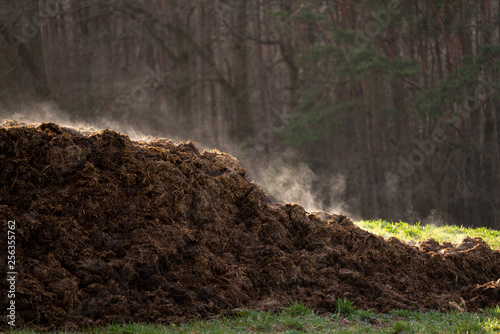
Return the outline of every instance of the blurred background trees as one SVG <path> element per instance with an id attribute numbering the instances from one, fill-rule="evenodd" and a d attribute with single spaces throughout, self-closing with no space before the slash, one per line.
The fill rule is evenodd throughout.
<path id="1" fill-rule="evenodd" d="M 264 164 L 272 166 L 267 173 L 273 173 L 273 160 L 305 166 L 313 173 L 311 188 L 319 207 L 331 208 L 341 200 L 351 212 L 365 218 L 418 220 L 500 228 L 500 48 L 499 41 L 500 13 L 499 0 L 392 0 L 388 1 L 302 0 L 78 0 L 0 0 L 0 112 L 4 118 L 28 103 L 48 101 L 55 104 L 76 122 L 129 124 L 151 135 L 193 140 L 207 147 L 215 147 L 235 154 L 248 169 Z"/>

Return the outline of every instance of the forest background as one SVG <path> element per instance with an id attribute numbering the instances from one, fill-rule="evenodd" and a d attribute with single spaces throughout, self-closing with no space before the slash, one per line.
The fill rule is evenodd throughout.
<path id="1" fill-rule="evenodd" d="M 500 228 L 500 11 L 499 0 L 324 0 L 39 0 L 0 0 L 0 117 L 47 121 L 54 117 L 72 124 L 84 124 L 121 129 L 125 132 L 194 141 L 200 148 L 214 148 L 234 154 L 255 180 L 278 200 L 298 202 L 310 210 L 340 211 L 364 219 L 377 218 Z"/>

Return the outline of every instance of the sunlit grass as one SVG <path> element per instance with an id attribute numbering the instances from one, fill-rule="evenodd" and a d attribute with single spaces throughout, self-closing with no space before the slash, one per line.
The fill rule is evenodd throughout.
<path id="1" fill-rule="evenodd" d="M 441 226 L 432 225 L 410 224 L 402 222 L 390 222 L 383 220 L 371 220 L 367 221 L 358 221 L 354 223 L 359 227 L 375 234 L 381 235 L 386 238 L 393 236 L 401 240 L 408 241 L 413 241 L 417 242 L 432 238 L 441 243 L 447 241 L 453 243 L 460 243 L 466 236 L 475 237 L 480 237 L 489 244 L 491 248 L 500 250 L 500 231 L 489 229 L 484 227 L 476 228 L 468 228 L 460 226 L 445 225 Z"/>
<path id="2" fill-rule="evenodd" d="M 449 313 L 434 311 L 424 313 L 420 312 L 404 310 L 394 310 L 386 314 L 376 314 L 370 310 L 366 311 L 356 309 L 346 300 L 340 300 L 337 313 L 319 315 L 311 309 L 300 303 L 293 303 L 279 312 L 262 312 L 255 310 L 241 310 L 233 316 L 209 321 L 200 320 L 185 324 L 164 326 L 149 324 L 135 324 L 113 325 L 103 328 L 92 328 L 82 333 L 102 334 L 106 333 L 127 334 L 137 333 L 148 334 L 171 333 L 437 333 L 500 333 L 500 306 L 477 313 L 463 313 L 456 311 Z M 11 332 L 27 334 L 36 332 L 26 330 Z"/>

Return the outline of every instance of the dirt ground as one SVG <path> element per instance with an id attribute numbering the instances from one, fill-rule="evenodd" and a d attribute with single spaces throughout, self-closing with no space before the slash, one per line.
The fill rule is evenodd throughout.
<path id="1" fill-rule="evenodd" d="M 273 203 L 262 189 L 247 180 L 245 171 L 234 157 L 217 151 L 199 152 L 191 142 L 176 144 L 163 138 L 148 142 L 133 142 L 126 136 L 109 130 L 83 133 L 51 123 L 35 124 L 6 121 L 0 127 L 0 212 L 3 224 L 0 234 L 0 268 L 7 268 L 6 221 L 16 220 L 18 273 L 16 291 L 17 328 L 29 327 L 44 330 L 60 329 L 73 330 L 95 324 L 104 325 L 113 322 L 151 322 L 160 323 L 183 322 L 198 318 L 212 318 L 231 313 L 240 308 L 275 309 L 297 299 L 321 312 L 332 312 L 337 298 L 351 299 L 357 308 L 385 312 L 395 308 L 412 310 L 449 309 L 475 310 L 500 304 L 500 252 L 494 251 L 479 238 L 467 238 L 460 245 L 442 244 L 429 240 L 413 247 L 394 238 L 386 240 L 354 226 L 347 216 L 322 213 L 308 213 L 299 205 Z M 0 309 L 7 309 L 7 281 L 3 277 L 0 282 Z"/>

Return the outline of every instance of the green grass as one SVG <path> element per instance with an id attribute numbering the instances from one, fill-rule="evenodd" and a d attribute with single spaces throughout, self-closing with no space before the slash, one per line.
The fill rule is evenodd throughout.
<path id="1" fill-rule="evenodd" d="M 404 310 L 393 310 L 387 314 L 376 314 L 369 310 L 365 311 L 356 309 L 351 301 L 344 299 L 338 299 L 334 306 L 336 313 L 328 315 L 319 315 L 309 308 L 300 303 L 293 303 L 279 312 L 263 312 L 256 310 L 243 310 L 230 317 L 224 317 L 212 321 L 201 320 L 186 324 L 165 326 L 149 324 L 139 324 L 111 325 L 105 328 L 98 328 L 88 329 L 85 333 L 103 334 L 108 333 L 142 333 L 146 334 L 167 333 L 389 333 L 393 334 L 402 333 L 500 333 L 500 305 L 490 309 L 485 309 L 476 313 L 463 313 L 456 311 L 445 313 L 434 311 L 424 313 L 420 312 Z M 482 238 L 494 249 L 500 249 L 500 232 L 485 228 L 472 229 L 453 226 L 413 225 L 401 222 L 397 223 L 391 223 L 383 220 L 355 222 L 358 226 L 373 233 L 388 237 L 394 236 L 405 241 L 421 241 L 432 238 L 440 242 L 448 241 L 454 243 L 458 243 L 466 236 L 474 237 L 478 236 Z M 36 332 L 25 330 L 10 332 L 27 334 Z"/>
<path id="2" fill-rule="evenodd" d="M 500 231 L 495 230 L 482 227 L 480 228 L 468 228 L 461 226 L 443 225 L 443 226 L 411 224 L 400 222 L 388 222 L 384 220 L 371 220 L 369 221 L 358 221 L 354 223 L 359 227 L 372 233 L 380 235 L 386 238 L 393 236 L 404 241 L 413 241 L 417 242 L 432 238 L 441 243 L 445 241 L 456 243 L 460 243 L 466 236 L 475 237 L 480 237 L 489 244 L 491 248 L 500 250 Z"/>
<path id="3" fill-rule="evenodd" d="M 168 333 L 333 333 L 466 333 L 500 333 L 500 306 L 477 313 L 468 313 L 452 312 L 447 314 L 435 311 L 425 313 L 403 310 L 394 310 L 387 314 L 376 314 L 371 311 L 356 310 L 345 300 L 341 302 L 343 306 L 347 306 L 348 314 L 343 310 L 331 315 L 318 315 L 312 310 L 299 303 L 294 303 L 279 312 L 262 312 L 255 310 L 243 310 L 233 316 L 210 321 L 198 321 L 186 324 L 165 326 L 146 324 L 111 325 L 105 328 L 98 328 L 90 329 L 84 333 L 100 334 L 109 333 L 124 334 L 141 333 L 145 334 Z M 35 333 L 31 331 L 15 331 L 14 333 Z"/>

